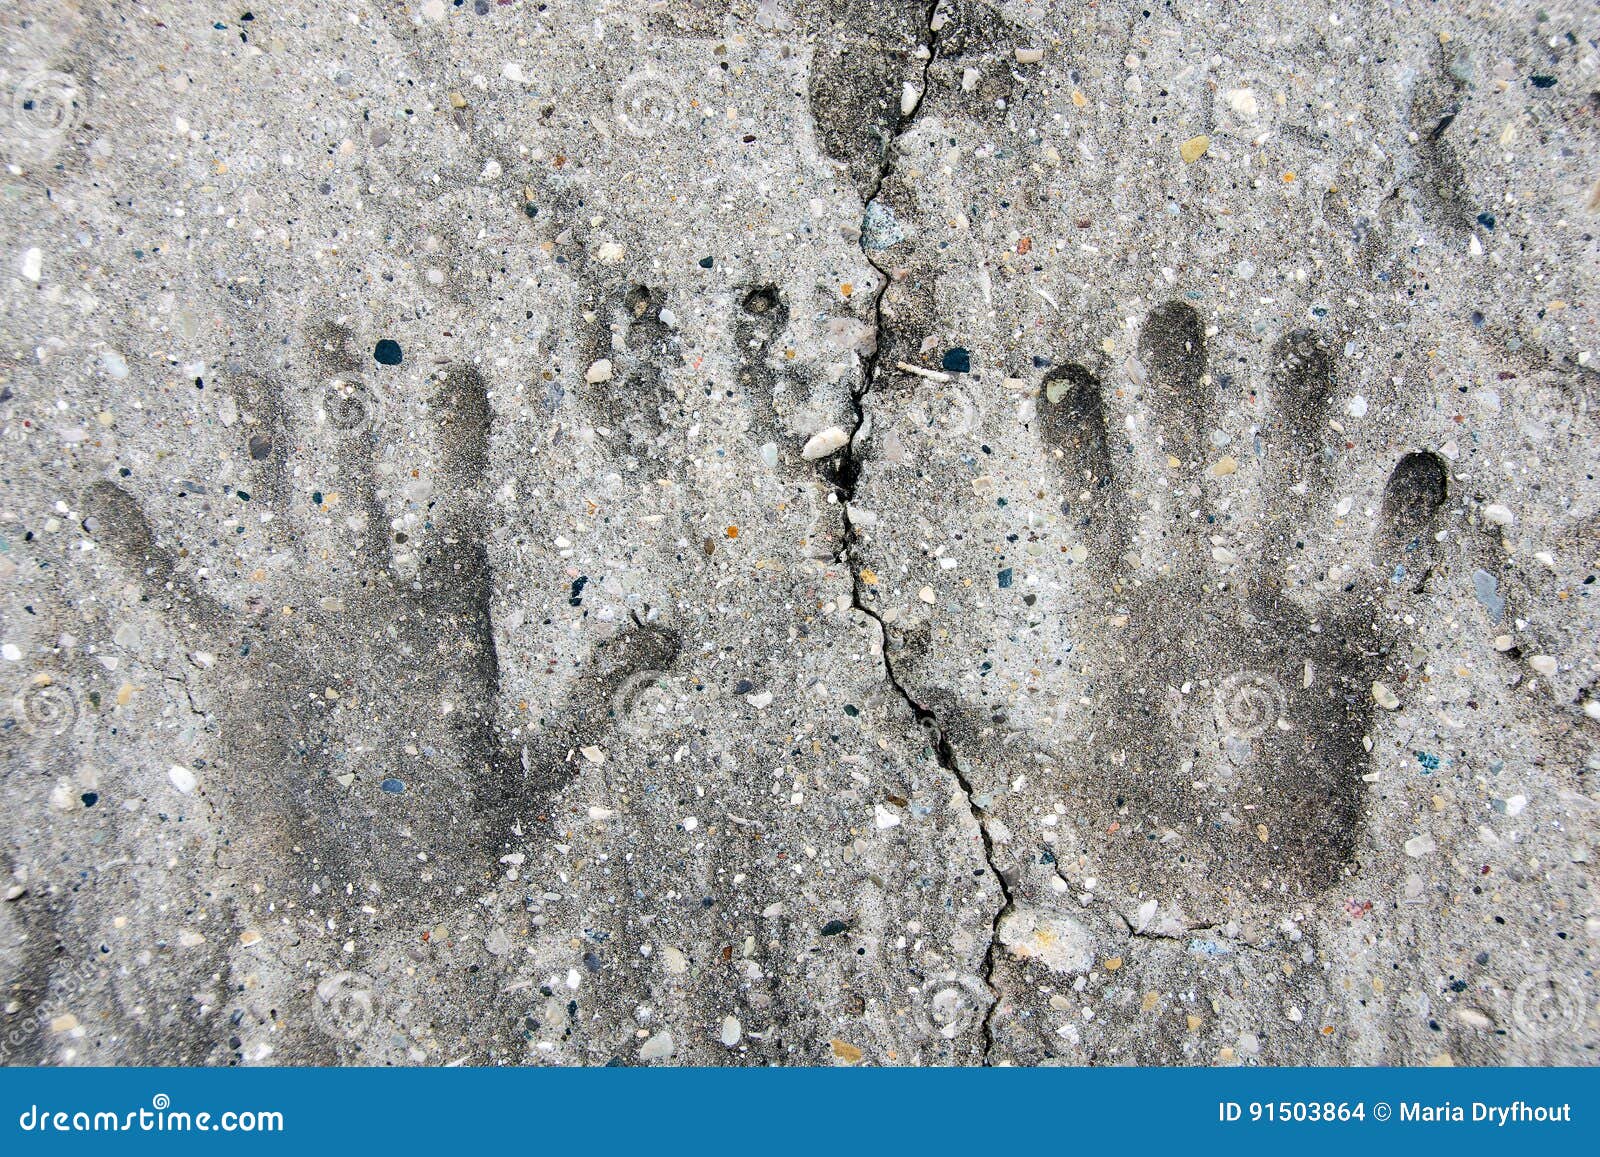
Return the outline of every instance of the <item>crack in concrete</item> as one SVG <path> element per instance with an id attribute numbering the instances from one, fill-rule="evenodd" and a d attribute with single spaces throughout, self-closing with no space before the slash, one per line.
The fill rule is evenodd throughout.
<path id="1" fill-rule="evenodd" d="M 955 750 L 936 712 L 917 700 L 896 675 L 889 654 L 889 635 L 883 619 L 863 599 L 862 567 L 856 551 L 861 537 L 849 511 L 861 470 L 855 443 L 866 420 L 864 401 L 874 388 L 884 345 L 883 302 L 892 280 L 891 272 L 874 258 L 863 237 L 862 252 L 880 278 L 872 303 L 875 339 L 872 352 L 861 355 L 861 384 L 850 393 L 855 417 L 832 480 L 842 513 L 844 543 L 840 559 L 849 567 L 852 584 L 852 607 L 876 623 L 885 680 L 907 706 L 926 732 L 940 767 L 952 774 L 965 797 L 970 814 L 979 829 L 986 864 L 996 879 L 1003 901 L 992 916 L 982 978 L 993 999 L 983 1018 L 983 1064 L 988 1066 L 995 1045 L 993 1019 L 1001 1001 L 993 981 L 999 947 L 998 924 L 1014 904 L 1009 884 L 997 864 L 993 838 L 985 822 L 974 785 L 963 770 Z M 938 34 L 933 22 L 940 6 L 938 0 L 928 6 L 926 20 L 927 52 L 914 105 L 902 112 L 884 147 L 877 175 L 864 204 L 870 207 L 880 194 L 895 163 L 895 149 L 899 138 L 916 121 L 927 95 L 932 67 L 937 58 Z"/>

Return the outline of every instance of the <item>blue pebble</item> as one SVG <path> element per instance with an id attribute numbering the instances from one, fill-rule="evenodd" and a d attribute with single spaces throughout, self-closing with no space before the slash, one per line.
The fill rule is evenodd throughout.
<path id="1" fill-rule="evenodd" d="M 391 339 L 382 339 L 376 343 L 373 356 L 378 363 L 387 366 L 392 366 L 401 364 L 403 356 L 401 347 L 398 342 Z"/>
<path id="2" fill-rule="evenodd" d="M 944 371 L 954 373 L 969 373 L 971 368 L 971 358 L 970 351 L 963 347 L 953 347 L 944 353 L 941 362 L 941 367 Z"/>
<path id="3" fill-rule="evenodd" d="M 399 795 L 405 791 L 405 784 L 401 779 L 391 777 L 383 780 L 380 786 L 381 790 L 386 793 Z"/>
<path id="4" fill-rule="evenodd" d="M 1497 590 L 1498 584 L 1496 577 L 1484 570 L 1480 569 L 1474 571 L 1471 577 L 1476 597 L 1489 613 L 1491 622 L 1499 623 L 1504 613 L 1506 603 L 1504 597 L 1499 595 Z"/>

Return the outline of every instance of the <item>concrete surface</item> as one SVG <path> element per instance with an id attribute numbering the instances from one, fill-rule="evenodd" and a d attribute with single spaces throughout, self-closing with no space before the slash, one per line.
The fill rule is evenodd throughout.
<path id="1" fill-rule="evenodd" d="M 982 3 L 849 0 L 22 4 L 0 13 L 5 175 L 0 211 L 0 606 L 5 680 L 0 1053 L 8 1063 L 385 1064 L 1592 1064 L 1599 1041 L 1595 873 L 1600 769 L 1595 371 L 1600 205 L 1600 23 L 1591 4 Z"/>

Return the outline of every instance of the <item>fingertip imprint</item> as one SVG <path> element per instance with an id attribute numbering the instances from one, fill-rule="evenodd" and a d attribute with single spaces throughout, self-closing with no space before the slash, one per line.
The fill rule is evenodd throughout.
<path id="1" fill-rule="evenodd" d="M 1273 383 L 1279 395 L 1275 400 L 1280 411 L 1290 420 L 1310 430 L 1319 429 L 1331 389 L 1333 364 L 1329 351 L 1319 335 L 1311 330 L 1294 330 L 1280 339 L 1274 350 Z"/>
<path id="2" fill-rule="evenodd" d="M 1185 302 L 1173 301 L 1154 308 L 1147 317 L 1138 342 L 1139 356 L 1148 372 L 1152 395 L 1151 400 L 1158 424 L 1179 444 L 1198 439 L 1214 400 L 1209 395 L 1205 384 L 1207 361 L 1204 327 L 1197 311 Z"/>
<path id="3" fill-rule="evenodd" d="M 1446 500 L 1448 493 L 1448 472 L 1444 462 L 1439 456 L 1429 451 L 1413 451 L 1402 456 L 1391 473 L 1385 485 L 1380 515 L 1386 535 L 1392 543 L 1404 543 L 1414 539 L 1426 530 Z"/>
<path id="4" fill-rule="evenodd" d="M 1204 373 L 1206 356 L 1204 329 L 1197 311 L 1185 302 L 1171 301 L 1153 309 L 1147 317 L 1139 338 L 1139 350 L 1151 373 L 1177 387 L 1186 387 L 1197 383 Z"/>
<path id="5" fill-rule="evenodd" d="M 140 566 L 148 565 L 156 554 L 150 524 L 137 500 L 122 487 L 109 480 L 100 480 L 90 485 L 83 494 L 81 504 L 84 516 L 82 526 L 91 537 L 108 548 L 126 564 Z"/>
<path id="6" fill-rule="evenodd" d="M 477 368 L 469 365 L 457 365 L 446 372 L 432 401 L 437 417 L 439 435 L 451 464 L 456 469 L 480 472 L 488 466 L 488 441 L 494 417 L 486 380 Z"/>
<path id="7" fill-rule="evenodd" d="M 356 351 L 354 330 L 337 322 L 322 320 L 309 325 L 305 337 L 313 357 L 322 370 L 330 374 L 354 373 L 363 368 L 364 362 Z"/>
<path id="8" fill-rule="evenodd" d="M 1109 473 L 1109 457 L 1103 397 L 1100 381 L 1082 365 L 1070 364 L 1050 371 L 1043 380 L 1043 401 L 1040 407 L 1042 433 L 1048 446 L 1061 451 L 1074 474 L 1087 474 L 1093 481 L 1103 481 Z"/>

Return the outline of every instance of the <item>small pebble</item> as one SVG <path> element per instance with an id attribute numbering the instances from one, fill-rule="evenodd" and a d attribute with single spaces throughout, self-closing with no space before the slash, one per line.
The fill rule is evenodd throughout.
<path id="1" fill-rule="evenodd" d="M 1502 618 L 1505 608 L 1505 598 L 1498 594 L 1498 581 L 1495 576 L 1482 569 L 1476 569 L 1471 577 L 1476 597 L 1489 613 L 1491 622 L 1498 623 Z"/>
<path id="2" fill-rule="evenodd" d="M 657 1060 L 670 1058 L 675 1050 L 675 1044 L 670 1031 L 663 1030 L 649 1038 L 641 1047 L 639 1054 L 641 1060 Z"/>
<path id="3" fill-rule="evenodd" d="M 1406 855 L 1412 858 L 1421 858 L 1432 854 L 1436 849 L 1436 842 L 1430 834 L 1423 833 L 1413 837 L 1405 841 L 1404 848 Z"/>
<path id="4" fill-rule="evenodd" d="M 855 1063 L 860 1061 L 864 1055 L 862 1049 L 848 1042 L 839 1039 L 835 1039 L 830 1042 L 831 1050 L 834 1056 L 848 1063 Z"/>
<path id="5" fill-rule="evenodd" d="M 831 426 L 817 433 L 807 440 L 802 449 L 802 458 L 812 462 L 827 457 L 846 445 L 850 437 L 840 426 Z"/>

